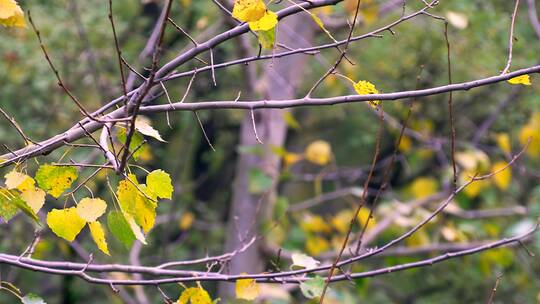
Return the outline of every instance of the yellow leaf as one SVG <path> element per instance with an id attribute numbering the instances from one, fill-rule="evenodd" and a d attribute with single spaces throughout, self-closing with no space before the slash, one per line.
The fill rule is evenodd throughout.
<path id="1" fill-rule="evenodd" d="M 509 186 L 511 182 L 512 176 L 512 172 L 510 167 L 505 168 L 508 164 L 504 162 L 496 162 L 492 167 L 492 168 L 491 172 L 495 174 L 493 178 L 495 184 L 499 189 L 504 190 L 508 189 Z"/>
<path id="2" fill-rule="evenodd" d="M 200 286 L 198 287 L 193 287 L 185 289 L 180 296 L 176 303 L 177 304 L 212 304 L 212 300 L 206 290 L 205 290 Z"/>
<path id="3" fill-rule="evenodd" d="M 15 0 L 0 0 L 0 24 L 9 27 L 26 27 L 25 19 L 24 18 L 24 14 L 22 10 Z"/>
<path id="4" fill-rule="evenodd" d="M 233 9 L 232 16 L 237 19 L 244 22 L 252 22 L 256 21 L 260 19 L 265 15 L 266 11 L 266 7 L 265 3 L 261 0 L 236 0 Z"/>
<path id="5" fill-rule="evenodd" d="M 329 224 L 320 216 L 319 215 L 305 214 L 302 219 L 302 223 L 300 225 L 301 229 L 305 231 L 306 232 L 323 232 L 327 233 L 331 231 L 331 228 Z"/>
<path id="6" fill-rule="evenodd" d="M 256 281 L 253 279 L 241 279 L 236 281 L 235 291 L 236 293 L 236 298 L 238 299 L 242 299 L 251 301 L 256 299 L 259 296 L 260 292 L 260 288 Z M 247 273 L 243 273 L 241 274 L 245 274 Z"/>
<path id="7" fill-rule="evenodd" d="M 77 212 L 75 207 L 60 210 L 58 209 L 54 209 L 47 214 L 47 224 L 56 235 L 65 239 L 70 242 L 72 242 L 84 227 L 86 225 L 86 221 L 79 216 Z"/>
<path id="8" fill-rule="evenodd" d="M 434 178 L 428 177 L 420 177 L 415 179 L 412 183 L 410 187 L 410 191 L 412 195 L 415 199 L 421 199 L 429 196 L 436 193 L 438 189 L 438 182 Z"/>
<path id="9" fill-rule="evenodd" d="M 307 146 L 304 153 L 307 160 L 313 163 L 323 166 L 329 163 L 331 159 L 332 153 L 331 147 L 329 143 L 322 140 L 318 140 L 313 142 Z"/>
<path id="10" fill-rule="evenodd" d="M 508 134 L 506 133 L 500 133 L 496 135 L 496 142 L 498 146 L 504 153 L 509 154 L 511 153 L 511 147 L 510 138 Z"/>
<path id="11" fill-rule="evenodd" d="M 46 194 L 43 190 L 34 187 L 34 188 L 25 189 L 25 190 L 21 192 L 20 198 L 25 201 L 30 208 L 35 212 L 33 213 L 38 213 L 39 211 L 43 206 L 45 202 L 45 198 Z"/>
<path id="12" fill-rule="evenodd" d="M 316 256 L 328 250 L 330 246 L 329 242 L 324 238 L 320 236 L 311 236 L 307 238 L 305 247 L 307 252 L 311 255 Z"/>
<path id="13" fill-rule="evenodd" d="M 88 223 L 92 238 L 100 250 L 107 255 L 110 255 L 108 248 L 107 241 L 106 243 L 105 233 L 101 223 L 97 222 L 92 222 Z"/>
<path id="14" fill-rule="evenodd" d="M 35 181 L 29 176 L 23 173 L 18 172 L 14 169 L 8 173 L 4 176 L 6 180 L 5 182 L 7 189 L 13 189 L 17 188 L 18 190 L 23 191 L 27 189 L 33 189 L 35 186 Z"/>
<path id="15" fill-rule="evenodd" d="M 507 80 L 508 83 L 513 84 L 519 84 L 531 86 L 531 83 L 529 75 L 521 75 Z"/>
<path id="16" fill-rule="evenodd" d="M 363 80 L 362 80 L 353 84 L 355 90 L 358 95 L 360 95 L 379 94 L 379 92 L 373 84 L 367 81 Z M 379 105 L 380 101 L 381 100 L 372 100 L 368 103 L 374 108 L 375 108 Z"/>
<path id="17" fill-rule="evenodd" d="M 78 215 L 83 219 L 88 222 L 94 222 L 101 216 L 105 213 L 107 206 L 106 202 L 104 200 L 97 198 L 83 198 L 76 207 Z"/>
<path id="18" fill-rule="evenodd" d="M 195 219 L 195 217 L 193 213 L 191 212 L 184 212 L 181 217 L 178 224 L 180 229 L 182 230 L 186 230 L 190 229 Z"/>
<path id="19" fill-rule="evenodd" d="M 259 19 L 258 20 L 249 22 L 249 26 L 252 31 L 268 31 L 274 28 L 278 23 L 278 18 L 277 14 L 271 11 L 266 11 L 264 15 Z"/>

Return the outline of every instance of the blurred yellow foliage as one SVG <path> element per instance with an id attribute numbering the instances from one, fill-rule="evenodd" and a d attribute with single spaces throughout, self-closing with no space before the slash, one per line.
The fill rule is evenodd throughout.
<path id="1" fill-rule="evenodd" d="M 326 251 L 330 248 L 330 245 L 328 241 L 324 238 L 320 236 L 310 236 L 309 238 L 308 236 L 306 243 L 305 248 L 307 252 L 308 253 L 313 256 L 316 256 Z"/>
<path id="2" fill-rule="evenodd" d="M 420 229 L 413 234 L 405 240 L 406 245 L 410 247 L 416 247 L 428 245 L 430 243 L 430 239 L 425 229 Z"/>
<path id="3" fill-rule="evenodd" d="M 324 166 L 330 162 L 332 156 L 332 152 L 331 147 L 329 143 L 323 140 L 316 140 L 309 144 L 306 148 L 304 154 L 307 160 L 318 165 Z"/>
<path id="4" fill-rule="evenodd" d="M 350 223 L 355 213 L 351 210 L 341 210 L 341 211 L 331 218 L 331 223 L 334 228 L 340 233 L 345 233 L 349 230 Z"/>
<path id="5" fill-rule="evenodd" d="M 306 232 L 320 232 L 327 233 L 331 232 L 331 227 L 321 216 L 317 215 L 309 214 L 310 213 L 303 215 L 302 221 L 300 224 L 301 229 L 305 231 Z"/>
<path id="6" fill-rule="evenodd" d="M 424 198 L 436 193 L 438 189 L 438 184 L 437 180 L 431 177 L 419 177 L 414 180 L 410 186 L 410 193 L 415 199 L 419 199 Z"/>
<path id="7" fill-rule="evenodd" d="M 511 142 L 508 133 L 500 133 L 496 135 L 496 141 L 498 146 L 504 153 L 509 154 L 511 153 Z"/>
<path id="8" fill-rule="evenodd" d="M 505 168 L 508 164 L 504 162 L 496 162 L 492 167 L 491 172 L 494 174 L 493 179 L 494 183 L 499 189 L 504 190 L 508 189 L 512 179 L 512 172 L 510 167 Z"/>
<path id="9" fill-rule="evenodd" d="M 190 229 L 194 222 L 195 218 L 194 214 L 191 212 L 188 211 L 183 213 L 178 222 L 178 225 L 180 229 L 185 231 L 186 230 Z"/>
<path id="10" fill-rule="evenodd" d="M 463 189 L 463 193 L 468 197 L 470 198 L 474 198 L 478 196 L 482 190 L 489 186 L 490 184 L 489 180 L 476 180 Z M 471 178 L 475 176 L 476 172 L 472 171 L 464 171 L 460 174 L 459 179 L 461 184 L 465 183 L 471 180 Z"/>
<path id="11" fill-rule="evenodd" d="M 376 225 L 376 221 L 374 217 L 373 216 L 370 220 L 369 217 L 371 212 L 371 210 L 365 207 L 362 207 L 357 217 L 357 220 L 360 224 L 360 228 L 363 228 L 367 222 L 368 224 L 367 225 L 366 229 L 369 229 L 375 225 Z M 368 221 L 368 220 L 369 218 L 369 224 Z"/>
<path id="12" fill-rule="evenodd" d="M 538 158 L 540 155 L 540 112 L 535 112 L 532 116 L 528 124 L 527 124 L 521 128 L 519 136 L 519 140 L 522 145 L 525 145 L 529 140 L 531 140 L 527 150 L 528 155 L 534 158 Z"/>

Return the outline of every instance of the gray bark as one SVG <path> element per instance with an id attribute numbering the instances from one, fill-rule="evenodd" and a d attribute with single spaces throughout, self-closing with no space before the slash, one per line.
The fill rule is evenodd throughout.
<path id="1" fill-rule="evenodd" d="M 233 196 L 229 216 L 225 246 L 225 251 L 229 252 L 239 248 L 257 234 L 259 225 L 272 208 L 272 202 L 274 201 L 280 167 L 280 158 L 269 150 L 271 146 L 283 146 L 286 138 L 287 127 L 283 117 L 286 110 L 275 109 L 255 111 L 255 121 L 257 133 L 263 143 L 265 150 L 264 155 L 243 154 L 239 155 L 233 187 Z M 297 97 L 297 89 L 303 74 L 306 59 L 306 55 L 296 55 L 263 63 L 264 75 L 260 84 L 256 84 L 253 72 L 248 82 L 252 89 L 255 85 L 265 98 L 277 100 Z M 308 46 L 313 37 L 314 31 L 310 18 L 296 16 L 292 18 L 283 20 L 278 24 L 277 41 L 293 48 Z M 236 255 L 229 263 L 225 271 L 231 274 L 246 273 L 256 273 L 264 270 L 265 262 L 262 258 L 257 241 L 247 250 Z M 259 168 L 273 178 L 273 188 L 265 195 L 254 195 L 249 192 L 249 171 L 253 168 Z M 242 122 L 240 134 L 240 146 L 250 146 L 260 144 L 256 141 L 251 113 L 247 112 Z M 234 283 L 219 283 L 219 294 L 222 299 L 235 298 Z"/>

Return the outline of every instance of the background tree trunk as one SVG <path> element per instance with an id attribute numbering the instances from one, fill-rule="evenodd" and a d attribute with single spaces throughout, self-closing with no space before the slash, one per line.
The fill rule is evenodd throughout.
<path id="1" fill-rule="evenodd" d="M 283 146 L 286 138 L 287 127 L 283 116 L 286 110 L 277 109 L 267 110 L 261 111 L 255 111 L 255 123 L 258 136 L 263 143 L 265 152 L 262 156 L 245 153 L 239 155 L 233 189 L 233 195 L 226 234 L 225 251 L 229 252 L 241 247 L 257 234 L 259 226 L 271 209 L 276 195 L 277 181 L 280 169 L 280 158 L 269 149 L 273 146 Z M 300 82 L 304 68 L 306 55 L 295 55 L 266 63 L 265 72 L 261 83 L 257 85 L 255 79 L 250 79 L 246 82 L 253 88 L 255 84 L 266 99 L 288 99 L 297 97 L 297 87 Z M 313 21 L 308 18 L 295 18 L 280 21 L 277 32 L 277 41 L 292 48 L 309 46 L 314 34 L 314 28 L 306 25 Z M 226 270 L 229 274 L 248 273 L 256 273 L 264 270 L 265 265 L 257 242 L 247 250 L 236 255 L 230 262 Z M 264 195 L 255 195 L 249 192 L 249 171 L 253 168 L 259 168 L 273 179 L 273 185 L 269 192 Z M 252 118 L 250 112 L 246 112 L 240 129 L 240 146 L 252 146 L 258 144 L 254 131 Z M 219 283 L 219 294 L 222 299 L 234 298 L 234 283 Z M 248 73 L 248 77 L 254 78 L 255 73 Z"/>

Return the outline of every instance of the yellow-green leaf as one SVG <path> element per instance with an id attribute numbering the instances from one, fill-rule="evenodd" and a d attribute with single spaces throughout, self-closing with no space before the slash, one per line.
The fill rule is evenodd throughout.
<path id="1" fill-rule="evenodd" d="M 259 19 L 258 20 L 249 22 L 249 26 L 252 31 L 268 31 L 274 29 L 275 27 L 278 23 L 278 18 L 277 14 L 271 11 L 266 11 L 264 15 Z"/>
<path id="2" fill-rule="evenodd" d="M 105 213 L 107 206 L 106 202 L 104 200 L 97 198 L 83 198 L 79 203 L 76 208 L 78 215 L 87 222 L 94 222 L 101 216 Z"/>
<path id="3" fill-rule="evenodd" d="M 251 22 L 256 21 L 262 18 L 266 11 L 266 7 L 265 3 L 261 0 L 235 0 L 233 9 L 232 16 L 237 19 L 244 22 Z"/>
<path id="4" fill-rule="evenodd" d="M 3 220 L 7 222 L 12 218 L 18 213 L 19 209 L 15 203 L 14 204 L 13 200 L 17 199 L 16 195 L 10 191 L 6 189 L 0 189 L 0 217 L 4 219 Z"/>
<path id="5" fill-rule="evenodd" d="M 133 153 L 132 157 L 136 160 L 137 160 L 142 153 L 146 150 L 146 145 L 144 142 L 144 138 L 139 132 L 135 132 L 132 137 L 130 143 L 129 147 L 129 151 Z M 126 129 L 124 128 L 119 128 L 117 135 L 118 140 L 124 145 L 125 145 L 127 138 Z"/>
<path id="6" fill-rule="evenodd" d="M 7 27 L 26 27 L 25 19 L 24 18 L 24 14 L 22 10 L 15 0 L 0 0 L 0 24 Z"/>
<path id="7" fill-rule="evenodd" d="M 205 290 L 200 286 L 198 287 L 193 287 L 185 289 L 180 296 L 176 303 L 177 304 L 212 304 L 212 301 L 207 291 Z"/>
<path id="8" fill-rule="evenodd" d="M 530 86 L 531 84 L 530 78 L 529 75 L 521 75 L 507 80 L 508 83 L 516 85 L 515 84 L 527 85 Z"/>
<path id="9" fill-rule="evenodd" d="M 26 214 L 32 218 L 36 223 L 39 223 L 39 219 L 33 210 L 27 205 L 25 201 L 21 198 L 19 193 L 15 191 L 11 191 L 7 189 L 0 189 L 0 216 L 7 222 L 21 210 Z"/>
<path id="10" fill-rule="evenodd" d="M 237 299 L 251 300 L 255 300 L 259 295 L 260 291 L 260 287 L 254 279 L 241 279 L 236 281 L 235 290 Z M 241 273 L 244 274 L 246 273 Z"/>
<path id="11" fill-rule="evenodd" d="M 129 175 L 128 178 L 120 182 L 117 189 L 117 196 L 123 212 L 128 215 L 132 216 L 136 223 L 143 228 L 144 232 L 148 232 L 154 225 L 155 221 L 157 204 L 146 197 L 152 192 L 147 189 L 145 185 L 139 185 L 134 175 Z M 153 196 L 157 196 L 154 193 Z"/>
<path id="12" fill-rule="evenodd" d="M 43 206 L 45 202 L 45 198 L 46 194 L 42 189 L 36 188 L 30 188 L 21 192 L 21 196 L 20 194 L 21 199 L 25 201 L 28 206 L 32 209 L 34 213 L 38 213 L 39 211 Z"/>
<path id="13" fill-rule="evenodd" d="M 173 188 L 171 179 L 169 174 L 162 170 L 155 170 L 148 174 L 146 179 L 147 189 L 158 197 L 161 198 L 172 199 Z"/>
<path id="14" fill-rule="evenodd" d="M 258 36 L 258 41 L 262 48 L 265 49 L 273 49 L 275 41 L 275 28 L 274 28 L 267 31 L 259 31 L 257 32 Z"/>
<path id="15" fill-rule="evenodd" d="M 72 242 L 84 227 L 86 225 L 86 221 L 79 216 L 77 212 L 75 207 L 71 207 L 66 209 L 54 209 L 47 214 L 47 224 L 56 235 L 65 239 L 70 242 Z"/>
<path id="16" fill-rule="evenodd" d="M 105 233 L 101 223 L 97 222 L 92 222 L 88 223 L 92 238 L 100 250 L 107 255 L 110 255 L 108 247 L 105 236 Z"/>
<path id="17" fill-rule="evenodd" d="M 54 166 L 49 164 L 45 164 L 40 166 L 36 174 L 35 179 L 37 180 L 39 187 L 56 198 L 57 198 L 66 190 L 70 188 L 73 182 L 77 179 L 78 175 L 76 168 L 72 166 Z"/>

